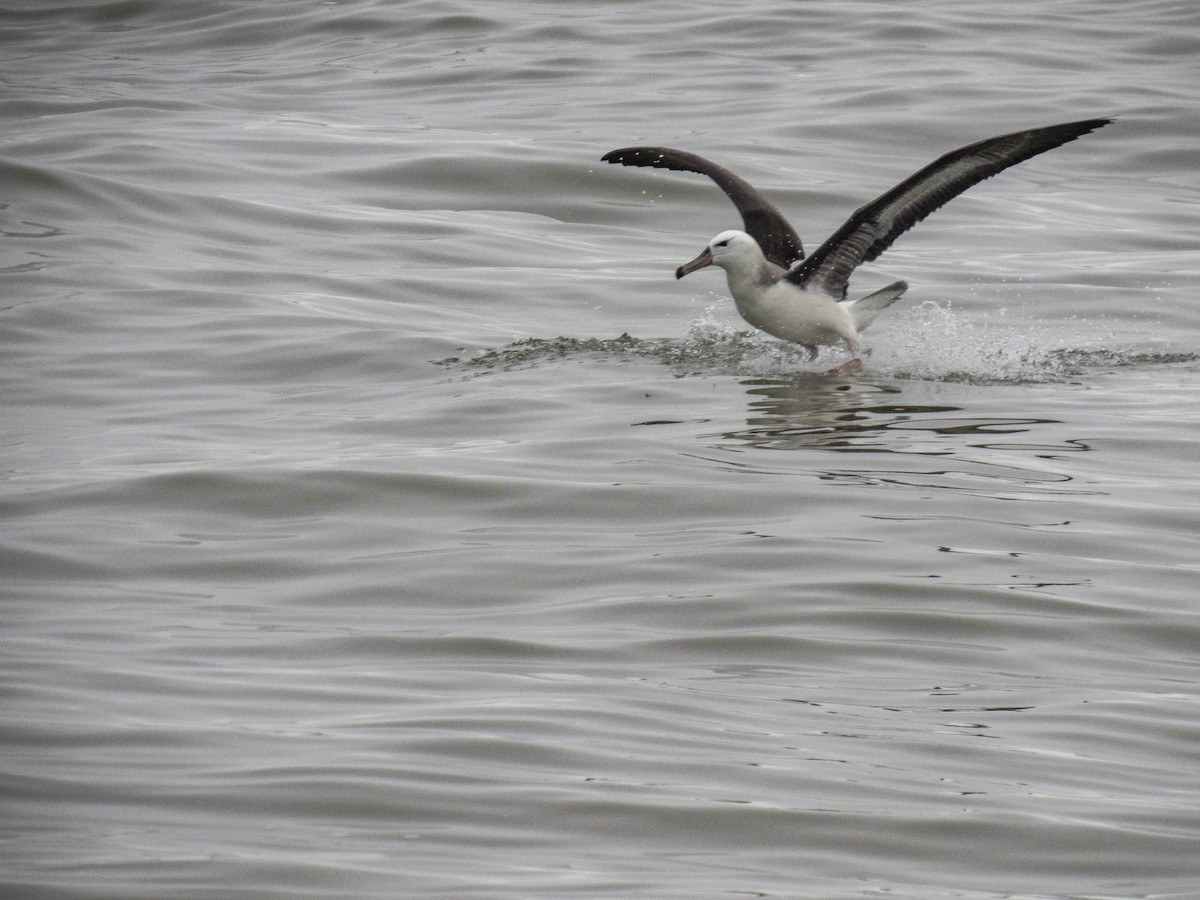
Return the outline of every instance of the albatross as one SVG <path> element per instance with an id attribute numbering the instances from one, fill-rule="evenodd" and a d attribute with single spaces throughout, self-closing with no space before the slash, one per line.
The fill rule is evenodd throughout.
<path id="1" fill-rule="evenodd" d="M 906 281 L 897 281 L 858 300 L 847 300 L 848 279 L 859 265 L 876 259 L 904 232 L 964 191 L 1008 168 L 1109 124 L 1112 119 L 1098 118 L 1009 133 L 976 142 L 947 153 L 860 208 L 807 258 L 796 231 L 766 196 L 729 170 L 697 154 L 665 147 L 629 147 L 608 152 L 601 159 L 608 163 L 686 171 L 707 175 L 725 192 L 742 216 L 744 230 L 726 230 L 715 236 L 696 258 L 677 267 L 676 279 L 711 265 L 723 268 L 739 314 L 751 325 L 773 336 L 805 346 L 814 360 L 820 346 L 844 342 L 851 357 L 828 373 L 847 373 L 862 367 L 860 333 L 907 289 Z"/>

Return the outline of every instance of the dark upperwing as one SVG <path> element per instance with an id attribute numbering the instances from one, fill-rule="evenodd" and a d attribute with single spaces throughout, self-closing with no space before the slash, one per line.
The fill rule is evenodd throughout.
<path id="1" fill-rule="evenodd" d="M 730 198 L 742 217 L 745 231 L 757 241 L 767 259 L 785 269 L 804 258 L 801 240 L 781 212 L 759 191 L 742 179 L 726 169 L 696 154 L 664 147 L 630 147 L 611 151 L 602 157 L 602 161 L 630 166 L 644 166 L 694 172 L 709 176 Z"/>
<path id="2" fill-rule="evenodd" d="M 850 274 L 863 262 L 874 260 L 902 234 L 931 213 L 971 187 L 1009 167 L 1080 137 L 1109 123 L 1112 119 L 1098 118 L 1017 132 L 987 139 L 949 152 L 860 209 L 811 255 L 784 277 L 799 286 L 816 285 L 836 297 L 844 298 Z"/>

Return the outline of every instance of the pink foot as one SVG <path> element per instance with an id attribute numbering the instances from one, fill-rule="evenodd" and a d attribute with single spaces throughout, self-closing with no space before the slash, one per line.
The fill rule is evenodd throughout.
<path id="1" fill-rule="evenodd" d="M 845 374 L 862 369 L 862 360 L 856 357 L 854 357 L 831 369 L 827 370 L 826 374 L 836 375 Z"/>

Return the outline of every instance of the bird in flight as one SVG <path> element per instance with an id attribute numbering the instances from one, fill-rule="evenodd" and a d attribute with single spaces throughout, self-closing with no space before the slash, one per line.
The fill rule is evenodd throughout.
<path id="1" fill-rule="evenodd" d="M 860 208 L 817 249 L 806 257 L 799 237 L 782 213 L 758 190 L 727 169 L 697 154 L 664 147 L 631 147 L 609 151 L 601 161 L 625 165 L 688 171 L 709 176 L 728 196 L 742 216 L 744 230 L 726 230 L 715 236 L 697 257 L 677 268 L 676 279 L 713 264 L 724 269 L 739 314 L 751 325 L 774 336 L 806 347 L 815 360 L 819 347 L 843 341 L 851 357 L 829 373 L 851 372 L 862 367 L 860 333 L 908 288 L 903 280 L 856 300 L 847 300 L 847 282 L 857 266 L 875 259 L 912 226 L 972 186 L 1008 168 L 1109 124 L 1112 119 L 1097 118 L 1016 132 L 979 141 L 947 153 Z"/>

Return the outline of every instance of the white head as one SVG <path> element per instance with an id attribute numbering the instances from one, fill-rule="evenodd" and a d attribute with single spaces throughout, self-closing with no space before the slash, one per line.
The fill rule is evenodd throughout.
<path id="1" fill-rule="evenodd" d="M 676 271 L 677 279 L 709 265 L 716 265 L 727 270 L 743 267 L 760 267 L 765 259 L 756 240 L 747 233 L 737 230 L 728 230 L 716 235 L 696 258 L 678 267 Z"/>

